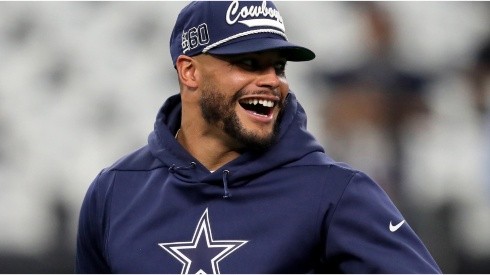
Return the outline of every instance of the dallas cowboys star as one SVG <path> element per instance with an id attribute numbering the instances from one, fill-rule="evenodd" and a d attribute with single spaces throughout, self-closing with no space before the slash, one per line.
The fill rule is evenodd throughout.
<path id="1" fill-rule="evenodd" d="M 215 241 L 213 238 L 209 220 L 208 209 L 206 209 L 198 222 L 197 226 L 191 241 L 187 242 L 159 243 L 159 245 L 183 264 L 181 274 L 220 274 L 219 265 L 218 263 L 247 242 L 248 241 L 230 240 L 225 240 Z"/>

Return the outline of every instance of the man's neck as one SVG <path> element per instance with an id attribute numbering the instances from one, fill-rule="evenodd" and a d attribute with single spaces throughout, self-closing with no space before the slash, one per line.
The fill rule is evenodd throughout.
<path id="1" fill-rule="evenodd" d="M 237 158 L 240 154 L 239 152 L 231 149 L 224 143 L 224 141 L 211 134 L 205 134 L 195 128 L 183 126 L 177 133 L 176 136 L 177 141 L 195 158 L 210 171 L 215 171 L 227 163 Z"/>

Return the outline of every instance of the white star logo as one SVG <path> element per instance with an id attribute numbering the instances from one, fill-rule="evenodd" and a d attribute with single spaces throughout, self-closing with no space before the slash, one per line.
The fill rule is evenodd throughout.
<path id="1" fill-rule="evenodd" d="M 208 213 L 208 209 L 206 209 L 198 222 L 197 226 L 191 241 L 187 242 L 161 243 L 157 244 L 160 246 L 183 264 L 181 274 L 207 274 L 211 273 L 216 274 L 220 274 L 219 266 L 219 262 L 225 258 L 247 242 L 249 241 L 233 240 L 225 240 L 215 241 L 213 238 L 210 225 Z"/>

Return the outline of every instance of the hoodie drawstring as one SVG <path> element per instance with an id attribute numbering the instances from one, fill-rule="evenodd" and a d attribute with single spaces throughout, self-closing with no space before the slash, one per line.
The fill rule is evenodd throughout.
<path id="1" fill-rule="evenodd" d="M 231 197 L 231 194 L 228 189 L 228 183 L 227 176 L 229 175 L 230 171 L 228 170 L 224 170 L 223 173 L 223 183 L 224 193 L 223 198 L 227 198 Z"/>
<path id="2" fill-rule="evenodd" d="M 192 169 L 196 167 L 196 163 L 194 162 L 189 162 L 191 163 L 187 166 L 177 166 L 174 164 L 171 165 L 168 170 L 172 173 L 178 170 L 183 170 Z"/>
<path id="3" fill-rule="evenodd" d="M 224 176 L 222 177 L 223 183 L 223 187 L 224 191 L 223 198 L 227 198 L 231 197 L 231 193 L 229 192 L 228 185 L 228 176 L 230 173 L 230 171 L 228 170 L 224 170 L 222 175 Z M 188 166 L 177 166 L 174 164 L 171 165 L 168 169 L 170 173 L 173 173 L 178 170 L 185 170 L 192 169 L 196 167 L 196 163 L 195 162 L 191 162 Z"/>

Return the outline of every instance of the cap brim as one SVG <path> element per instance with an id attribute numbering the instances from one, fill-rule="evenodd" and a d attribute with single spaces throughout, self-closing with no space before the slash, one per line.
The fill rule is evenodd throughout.
<path id="1" fill-rule="evenodd" d="M 315 53 L 307 48 L 303 47 L 290 43 L 287 41 L 275 38 L 262 38 L 258 39 L 251 39 L 239 41 L 233 43 L 222 45 L 216 48 L 209 50 L 208 53 L 219 55 L 229 55 L 250 53 L 277 50 L 284 54 L 288 61 L 309 61 L 315 58 Z"/>

